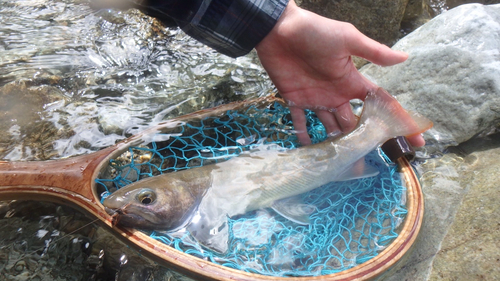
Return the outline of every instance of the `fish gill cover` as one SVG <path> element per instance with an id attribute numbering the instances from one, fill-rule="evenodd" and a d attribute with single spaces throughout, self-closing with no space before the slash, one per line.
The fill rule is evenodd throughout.
<path id="1" fill-rule="evenodd" d="M 365 160 L 380 170 L 379 176 L 364 179 L 331 183 L 304 194 L 304 203 L 316 206 L 318 210 L 311 215 L 309 225 L 299 225 L 283 218 L 270 209 L 260 210 L 229 218 L 229 250 L 222 254 L 203 248 L 184 229 L 175 233 L 150 232 L 150 236 L 181 251 L 228 267 L 259 274 L 275 276 L 313 276 L 337 273 L 361 264 L 376 256 L 398 236 L 398 229 L 406 215 L 406 190 L 395 165 L 389 165 L 374 151 Z M 111 161 L 106 172 L 96 182 L 104 200 L 112 191 L 143 178 L 180 170 L 193 168 L 226 160 L 261 144 L 276 144 L 289 150 L 298 147 L 298 141 L 294 133 L 288 109 L 277 103 L 265 106 L 252 106 L 237 110 L 229 110 L 226 114 L 184 123 L 168 134 L 157 136 L 156 140 L 146 145 L 136 146 Z M 325 140 L 328 135 L 313 112 L 307 114 L 309 130 L 315 143 Z"/>

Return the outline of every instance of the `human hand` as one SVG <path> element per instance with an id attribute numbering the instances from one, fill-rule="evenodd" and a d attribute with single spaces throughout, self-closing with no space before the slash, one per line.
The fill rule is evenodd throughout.
<path id="1" fill-rule="evenodd" d="M 409 57 L 406 53 L 395 51 L 365 36 L 352 25 L 348 23 L 328 19 L 300 8 L 291 0 L 273 30 L 255 47 L 262 64 L 283 98 L 288 102 L 293 122 L 300 142 L 304 145 L 310 144 L 311 140 L 307 133 L 304 109 L 310 109 L 315 112 L 329 134 L 340 132 L 348 133 L 356 126 L 357 120 L 350 107 L 349 100 L 354 99 L 364 100 L 368 91 L 379 88 L 358 72 L 351 59 L 352 54 L 366 59 L 376 64 L 387 66 L 403 62 Z M 425 143 L 422 137 L 419 135 L 408 139 L 415 146 L 423 146 Z"/>

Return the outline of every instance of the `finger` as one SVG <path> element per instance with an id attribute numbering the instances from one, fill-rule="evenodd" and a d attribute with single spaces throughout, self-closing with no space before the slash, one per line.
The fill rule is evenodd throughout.
<path id="1" fill-rule="evenodd" d="M 337 107 L 337 109 L 334 113 L 335 116 L 337 121 L 341 128 L 342 132 L 347 133 L 351 132 L 355 127 L 357 123 L 357 119 L 353 112 L 349 101 Z"/>
<path id="2" fill-rule="evenodd" d="M 346 45 L 352 55 L 355 55 L 366 59 L 376 64 L 384 66 L 388 66 L 400 63 L 404 61 L 408 58 L 408 54 L 404 52 L 400 51 L 393 50 L 386 46 L 364 35 L 360 32 L 354 27 L 347 32 L 346 39 Z"/>
<path id="3" fill-rule="evenodd" d="M 408 141 L 410 142 L 412 146 L 419 147 L 421 147 L 425 145 L 425 141 L 422 135 L 418 134 L 419 135 L 410 136 L 412 137 L 407 137 Z"/>
<path id="4" fill-rule="evenodd" d="M 307 130 L 306 121 L 306 117 L 303 109 L 296 107 L 290 107 L 290 111 L 294 128 L 296 132 L 297 137 L 301 145 L 307 145 L 311 144 L 311 140 L 308 134 Z"/>
<path id="5" fill-rule="evenodd" d="M 334 114 L 334 113 L 324 110 L 317 110 L 315 112 L 318 118 L 321 122 L 325 128 L 326 131 L 329 136 L 335 135 L 341 133 L 341 128 Z"/>

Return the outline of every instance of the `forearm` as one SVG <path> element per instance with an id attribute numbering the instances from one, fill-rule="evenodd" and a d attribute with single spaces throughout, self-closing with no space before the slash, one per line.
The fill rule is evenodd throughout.
<path id="1" fill-rule="evenodd" d="M 148 1 L 135 1 L 144 12 L 162 20 L 162 16 L 166 18 L 172 18 L 187 34 L 222 53 L 232 57 L 244 55 L 251 51 L 258 43 L 262 41 L 273 28 L 287 6 L 288 0 L 150 0 Z"/>

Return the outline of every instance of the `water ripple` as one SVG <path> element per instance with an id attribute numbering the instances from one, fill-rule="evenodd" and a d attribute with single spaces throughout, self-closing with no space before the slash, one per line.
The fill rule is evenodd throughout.
<path id="1" fill-rule="evenodd" d="M 273 91 L 273 86 L 253 53 L 244 57 L 233 59 L 217 53 L 187 36 L 181 30 L 165 28 L 158 22 L 136 10 L 119 11 L 110 9 L 94 10 L 81 1 L 61 0 L 34 0 L 16 1 L 0 0 L 0 105 L 0 131 L 9 132 L 0 137 L 0 158 L 12 160 L 56 158 L 91 152 L 110 145 L 163 119 L 224 103 L 249 97 L 266 95 Z"/>

